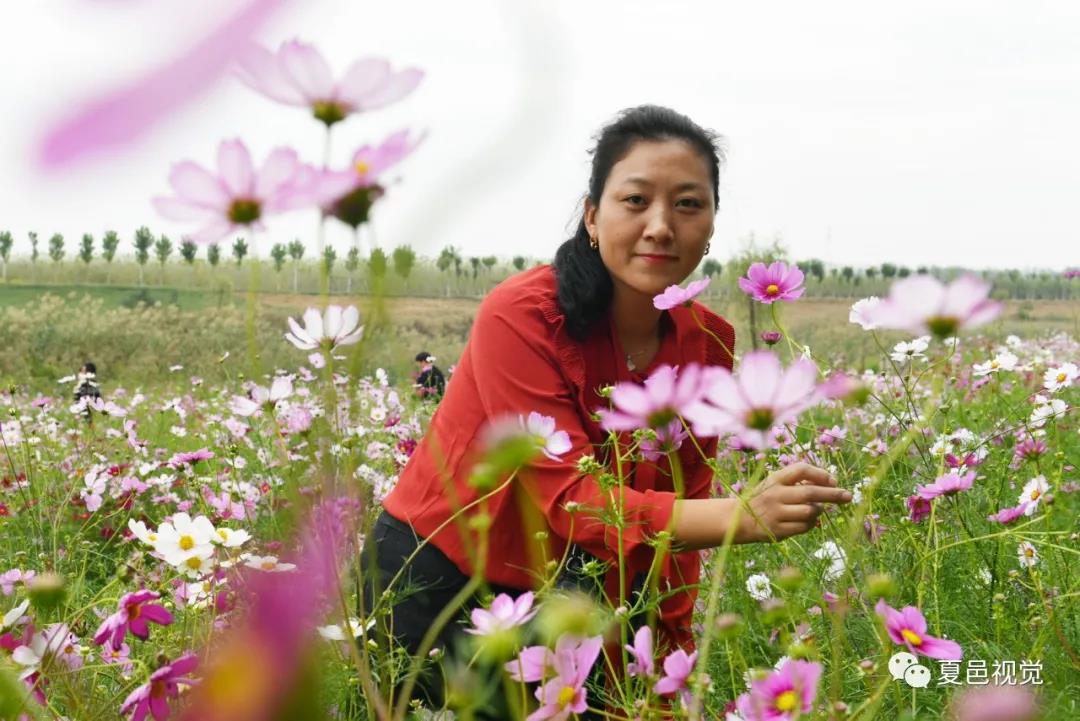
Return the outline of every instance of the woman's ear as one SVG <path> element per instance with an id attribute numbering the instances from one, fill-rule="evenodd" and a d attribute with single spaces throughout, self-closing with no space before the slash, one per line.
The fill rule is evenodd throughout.
<path id="1" fill-rule="evenodd" d="M 596 237 L 597 233 L 596 222 L 596 218 L 597 208 L 587 195 L 584 200 L 584 208 L 583 219 L 585 226 L 590 238 Z"/>

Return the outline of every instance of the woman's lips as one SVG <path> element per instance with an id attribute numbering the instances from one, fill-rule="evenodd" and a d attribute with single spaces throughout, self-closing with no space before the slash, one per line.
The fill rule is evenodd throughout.
<path id="1" fill-rule="evenodd" d="M 663 263 L 672 262 L 678 260 L 677 256 L 660 254 L 636 254 L 636 257 L 642 258 L 644 260 L 649 263 Z"/>

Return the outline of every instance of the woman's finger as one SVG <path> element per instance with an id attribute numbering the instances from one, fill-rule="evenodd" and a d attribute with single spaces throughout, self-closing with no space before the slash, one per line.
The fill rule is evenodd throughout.
<path id="1" fill-rule="evenodd" d="M 772 474 L 778 483 L 784 485 L 793 485 L 804 482 L 810 484 L 821 486 L 837 486 L 836 480 L 825 470 L 804 462 L 799 462 L 784 467 Z"/>

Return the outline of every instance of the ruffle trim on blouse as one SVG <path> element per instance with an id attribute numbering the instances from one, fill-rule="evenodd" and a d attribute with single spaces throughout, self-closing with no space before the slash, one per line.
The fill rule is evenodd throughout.
<path id="1" fill-rule="evenodd" d="M 566 323 L 565 315 L 559 305 L 556 297 L 546 295 L 539 303 L 539 309 L 545 321 L 553 326 L 554 334 L 554 340 L 556 351 L 562 370 L 579 391 L 586 385 L 585 363 L 579 345 L 571 339 L 565 327 Z"/>

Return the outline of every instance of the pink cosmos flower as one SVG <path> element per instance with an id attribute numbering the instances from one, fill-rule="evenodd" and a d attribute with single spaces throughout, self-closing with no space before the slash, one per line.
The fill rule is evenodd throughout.
<path id="1" fill-rule="evenodd" d="M 531 646 L 522 650 L 517 659 L 504 663 L 504 668 L 512 679 L 517 682 L 528 683 L 541 681 L 549 675 L 554 666 L 554 653 L 549 649 L 543 646 Z"/>
<path id="2" fill-rule="evenodd" d="M 667 310 L 679 306 L 689 306 L 695 297 L 705 290 L 711 282 L 711 276 L 702 279 L 690 282 L 685 289 L 677 285 L 668 286 L 664 291 L 654 297 L 653 304 L 656 309 Z"/>
<path id="3" fill-rule="evenodd" d="M 1028 501 L 1022 501 L 1018 506 L 1001 509 L 998 513 L 987 516 L 987 521 L 1003 524 L 1009 524 L 1026 515 L 1026 511 L 1029 505 Z"/>
<path id="4" fill-rule="evenodd" d="M 640 628 L 635 634 L 633 644 L 624 646 L 628 650 L 635 660 L 627 665 L 627 673 L 631 676 L 652 676 L 655 671 L 653 653 L 653 641 L 651 628 L 647 625 Z"/>
<path id="5" fill-rule="evenodd" d="M 918 495 L 914 495 L 907 498 L 906 501 L 910 514 L 910 520 L 914 523 L 919 523 L 926 519 L 930 514 L 931 510 L 931 505 L 930 501 Z"/>
<path id="6" fill-rule="evenodd" d="M 804 273 L 795 264 L 789 267 L 784 261 L 775 261 L 768 266 L 760 262 L 752 264 L 748 270 L 747 277 L 738 279 L 739 286 L 745 293 L 761 303 L 770 304 L 777 301 L 793 301 L 801 297 L 805 290 L 803 286 Z"/>
<path id="7" fill-rule="evenodd" d="M 380 180 L 381 175 L 413 152 L 426 137 L 426 132 L 417 137 L 411 137 L 408 129 L 398 131 L 385 138 L 379 146 L 365 145 L 356 151 L 348 168 L 341 171 L 326 171 L 334 178 L 334 182 L 343 186 L 347 189 L 326 206 L 325 211 L 355 229 L 368 220 L 372 205 L 384 194 L 386 184 Z"/>
<path id="8" fill-rule="evenodd" d="M 173 221 L 197 223 L 199 229 L 187 236 L 196 243 L 212 243 L 243 226 L 264 230 L 262 220 L 267 216 L 299 208 L 317 206 L 341 193 L 341 184 L 303 164 L 294 150 L 282 147 L 273 149 L 259 169 L 255 168 L 249 150 L 243 142 L 238 139 L 220 142 L 217 156 L 217 173 L 212 172 L 191 161 L 185 161 L 174 165 L 168 178 L 175 195 L 155 197 L 152 202 L 158 213 Z"/>
<path id="9" fill-rule="evenodd" d="M 736 707 L 746 721 L 790 721 L 812 712 L 823 668 L 819 663 L 797 660 L 788 660 L 781 667 L 764 678 L 751 681 L 749 692 L 741 695 L 736 701 Z"/>
<path id="10" fill-rule="evenodd" d="M 537 610 L 532 608 L 534 597 L 531 591 L 522 594 L 515 600 L 505 593 L 499 595 L 493 600 L 490 610 L 480 608 L 472 609 L 471 618 L 474 628 L 464 629 L 467 633 L 478 635 L 488 635 L 511 629 L 527 622 L 536 615 Z"/>
<path id="11" fill-rule="evenodd" d="M 287 318 L 291 332 L 285 334 L 285 339 L 301 350 L 312 350 L 321 349 L 331 351 L 339 346 L 355 344 L 361 339 L 364 327 L 359 325 L 360 317 L 359 312 L 355 306 L 342 307 L 337 305 L 328 305 L 322 313 L 316 307 L 309 307 L 303 315 L 304 327 L 300 326 L 292 317 Z"/>
<path id="12" fill-rule="evenodd" d="M 198 657 L 192 653 L 187 653 L 170 663 L 160 667 L 152 673 L 148 681 L 131 692 L 120 707 L 120 715 L 132 714 L 131 721 L 142 721 L 151 713 L 156 721 L 163 721 L 169 714 L 167 699 L 179 697 L 179 684 L 193 685 L 194 680 L 186 676 L 198 666 Z"/>
<path id="13" fill-rule="evenodd" d="M 639 449 L 646 460 L 654 462 L 668 453 L 679 450 L 689 435 L 680 419 L 674 419 L 666 426 L 655 430 L 656 438 L 646 438 L 641 441 Z"/>
<path id="14" fill-rule="evenodd" d="M 772 330 L 761 331 L 760 336 L 761 340 L 768 346 L 772 346 L 778 343 L 783 338 L 783 334 L 780 331 Z"/>
<path id="15" fill-rule="evenodd" d="M 102 649 L 101 654 L 101 659 L 105 664 L 118 665 L 125 676 L 131 672 L 134 665 L 130 658 L 130 648 L 127 643 L 122 642 L 119 648 L 112 647 L 111 644 Z"/>
<path id="16" fill-rule="evenodd" d="M 584 686 L 590 671 L 600 653 L 603 642 L 602 637 L 598 636 L 582 640 L 565 636 L 559 639 L 552 657 L 552 666 L 555 676 L 537 689 L 535 695 L 541 704 L 540 708 L 528 716 L 526 721 L 542 721 L 546 719 L 565 721 L 572 714 L 580 714 L 587 710 L 587 700 Z"/>
<path id="17" fill-rule="evenodd" d="M 920 498 L 931 500 L 940 496 L 951 495 L 971 488 L 975 477 L 975 471 L 970 471 L 962 476 L 954 472 L 943 475 L 930 484 L 916 486 L 916 493 Z"/>
<path id="18" fill-rule="evenodd" d="M 924 655 L 934 659 L 957 660 L 962 658 L 962 648 L 955 642 L 930 636 L 926 633 L 927 625 L 923 614 L 914 606 L 907 606 L 899 611 L 888 605 L 883 599 L 879 599 L 874 609 L 883 620 L 889 636 L 895 643 L 905 645 L 911 653 Z"/>
<path id="19" fill-rule="evenodd" d="M 521 416 L 519 420 L 525 432 L 533 438 L 544 455 L 552 460 L 560 460 L 561 456 L 571 450 L 571 443 L 568 432 L 556 429 L 555 419 L 533 411 L 527 417 Z"/>
<path id="20" fill-rule="evenodd" d="M 119 649 L 127 632 L 130 631 L 135 637 L 145 640 L 149 637 L 149 621 L 163 626 L 170 625 L 173 621 L 173 617 L 163 606 L 149 602 L 161 598 L 159 593 L 147 590 L 140 591 L 125 594 L 120 600 L 118 610 L 103 621 L 94 636 L 94 643 L 102 645 L 109 641 L 114 649 Z"/>
<path id="21" fill-rule="evenodd" d="M 847 429 L 836 425 L 823 431 L 817 438 L 817 443 L 822 446 L 829 447 L 834 447 L 847 437 Z"/>
<path id="22" fill-rule="evenodd" d="M 36 571 L 30 570 L 25 572 L 20 569 L 11 569 L 0 574 L 0 590 L 6 597 L 12 594 L 16 584 L 25 584 L 35 577 Z"/>
<path id="23" fill-rule="evenodd" d="M 208 449 L 204 448 L 195 451 L 185 452 L 180 452 L 173 455 L 166 463 L 167 466 L 176 469 L 189 465 L 193 465 L 197 462 L 214 458 L 214 453 Z"/>
<path id="24" fill-rule="evenodd" d="M 915 275 L 897 281 L 891 286 L 889 294 L 871 313 L 873 321 L 878 328 L 904 330 L 917 334 L 933 334 L 940 338 L 953 336 L 960 330 L 976 327 L 992 321 L 1001 311 L 1001 303 L 989 299 L 991 285 L 973 275 L 964 275 L 946 285 L 930 275 Z"/>
<path id="25" fill-rule="evenodd" d="M 681 369 L 665 365 L 656 369 L 642 385 L 634 383 L 618 383 L 610 394 L 614 410 L 600 408 L 597 412 L 601 418 L 601 426 L 607 431 L 626 431 L 642 428 L 663 429 L 700 399 L 705 388 L 706 372 L 697 364 L 690 364 Z"/>
<path id="26" fill-rule="evenodd" d="M 813 363 L 804 359 L 797 360 L 786 369 L 782 367 L 779 357 L 770 351 L 755 351 L 744 355 L 737 376 L 723 367 L 709 367 L 704 392 L 699 400 L 690 402 L 684 410 L 685 417 L 693 423 L 693 431 L 701 437 L 732 433 L 741 446 L 760 450 L 775 445 L 775 429 L 797 419 L 800 413 L 818 401 L 817 388 L 817 370 Z"/>
<path id="27" fill-rule="evenodd" d="M 976 687 L 968 689 L 954 697 L 951 705 L 952 717 L 956 721 L 1034 721 L 1040 717 L 1038 704 L 1034 695 L 1026 687 L 1004 686 Z"/>
<path id="28" fill-rule="evenodd" d="M 47 168 L 58 169 L 69 165 L 88 154 L 134 141 L 163 120 L 175 117 L 176 111 L 208 90 L 226 69 L 246 43 L 275 12 L 286 5 L 282 0 L 247 0 L 177 56 L 141 74 L 133 81 L 117 89 L 108 91 L 80 105 L 49 128 L 39 148 L 39 162 Z M 176 12 L 185 12 L 183 6 L 176 5 Z M 163 25 L 169 20 L 161 17 Z"/>
<path id="29" fill-rule="evenodd" d="M 653 687 L 653 691 L 658 694 L 679 693 L 680 698 L 684 705 L 689 705 L 692 699 L 688 683 L 689 676 L 692 672 L 699 652 L 695 651 L 689 655 L 682 649 L 678 649 L 666 657 L 663 663 L 664 674 Z"/>
<path id="30" fill-rule="evenodd" d="M 238 75 L 242 82 L 270 99 L 283 104 L 309 108 L 317 119 L 330 126 L 355 113 L 373 110 L 394 103 L 411 93 L 423 78 L 423 72 L 415 67 L 393 72 L 387 60 L 373 57 L 357 60 L 350 65 L 340 80 L 336 81 L 327 61 L 314 46 L 294 40 L 283 43 L 275 54 L 259 46 L 252 46 L 240 57 Z"/>

